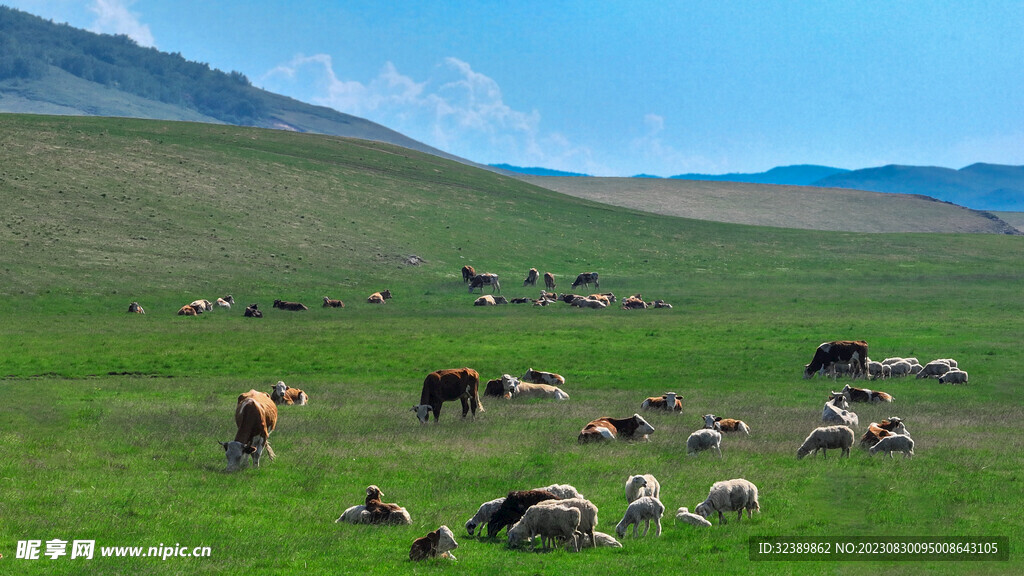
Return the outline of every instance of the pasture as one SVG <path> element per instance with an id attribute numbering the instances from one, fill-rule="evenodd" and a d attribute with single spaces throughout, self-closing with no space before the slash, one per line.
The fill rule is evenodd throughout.
<path id="1" fill-rule="evenodd" d="M 0 563 L 11 573 L 91 572 L 109 574 L 236 573 L 646 573 L 865 573 L 893 563 L 749 561 L 749 537 L 961 536 L 1010 538 L 1009 562 L 900 562 L 900 573 L 1021 573 L 1021 410 L 1024 238 L 992 235 L 858 234 L 747 227 L 645 214 L 565 197 L 470 168 L 379 145 L 234 128 L 133 121 L 5 118 L 2 192 L 12 217 L 0 231 L 5 282 L 0 309 L 0 381 L 6 401 L 0 411 Z M 875 360 L 888 356 L 953 357 L 972 375 L 969 385 L 949 386 L 911 378 L 867 383 L 896 397 L 893 405 L 853 405 L 862 424 L 900 415 L 917 443 L 914 460 L 872 458 L 857 448 L 849 459 L 795 458 L 796 448 L 819 421 L 826 394 L 844 383 L 800 377 L 820 341 L 842 338 L 865 339 Z M 600 507 L 598 530 L 611 533 L 625 509 L 623 481 L 636 472 L 658 477 L 666 510 L 662 538 L 623 539 L 624 548 L 541 554 L 508 550 L 502 542 L 468 538 L 462 526 L 481 503 L 514 490 L 569 482 Z M 428 371 L 460 365 L 477 369 L 483 380 L 533 367 L 565 375 L 568 402 L 482 400 L 486 410 L 473 421 L 459 419 L 458 403 L 445 403 L 440 424 L 420 426 L 410 411 Z M 538 289 L 518 289 L 528 267 L 556 273 L 562 292 L 577 272 L 600 271 L 602 291 L 666 299 L 673 310 L 579 310 L 564 305 L 475 308 L 458 271 L 464 263 L 501 275 L 504 296 L 535 296 Z M 267 391 L 280 379 L 309 393 L 310 405 L 283 407 L 271 442 L 279 458 L 256 469 L 226 475 L 219 441 L 232 439 L 234 398 L 251 388 Z M 761 514 L 705 529 L 672 523 L 675 508 L 699 504 L 714 481 L 746 477 L 760 488 Z M 597 416 L 631 416 L 645 397 L 671 390 L 683 396 L 683 414 L 644 414 L 656 429 L 648 442 L 577 446 L 579 428 Z M 411 512 L 412 527 L 335 525 L 342 510 L 360 502 L 369 483 Z M 746 421 L 751 437 L 725 436 L 721 461 L 707 453 L 687 458 L 685 440 L 708 412 Z M 15 559 L 18 540 L 95 539 L 97 559 Z M 445 523 L 456 533 L 458 561 L 408 562 L 410 542 Z M 98 547 L 175 545 L 212 547 L 211 558 L 99 558 Z M 238 305 L 192 318 L 174 316 L 182 303 L 231 293 Z M 270 308 L 273 298 L 305 302 L 311 310 L 293 313 Z M 364 297 L 387 286 L 396 295 L 383 306 L 366 305 Z M 323 295 L 346 300 L 346 309 L 321 309 Z M 257 301 L 266 318 L 242 318 L 243 307 Z M 145 316 L 124 313 L 132 299 L 146 307 Z M 57 212 L 44 209 L 52 199 L 68 202 Z M 407 254 L 417 254 L 425 264 L 403 265 Z M 216 185 L 200 175 L 216 170 Z M 275 169 L 255 169 L 270 158 Z"/>

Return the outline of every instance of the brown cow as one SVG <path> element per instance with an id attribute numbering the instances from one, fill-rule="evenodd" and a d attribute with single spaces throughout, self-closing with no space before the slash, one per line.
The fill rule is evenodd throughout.
<path id="1" fill-rule="evenodd" d="M 367 302 L 373 304 L 384 304 L 386 299 L 392 299 L 392 293 L 388 288 L 379 292 L 376 292 L 372 294 L 367 298 Z"/>
<path id="2" fill-rule="evenodd" d="M 552 290 L 556 287 L 554 274 L 553 276 L 550 272 L 545 272 L 544 275 L 545 286 L 546 290 Z"/>
<path id="3" fill-rule="evenodd" d="M 282 380 L 272 387 L 271 398 L 275 404 L 296 405 L 306 405 L 308 402 L 308 395 L 300 389 L 287 386 Z"/>
<path id="4" fill-rule="evenodd" d="M 344 308 L 345 306 L 343 301 L 335 299 L 331 299 L 325 295 L 323 298 L 323 307 Z"/>
<path id="5" fill-rule="evenodd" d="M 276 456 L 269 443 L 269 435 L 275 428 L 278 415 L 277 408 L 268 394 L 253 389 L 238 396 L 235 413 L 237 432 L 233 442 L 219 442 L 224 447 L 228 463 L 226 471 L 233 471 L 241 468 L 244 456 L 251 453 L 253 465 L 259 467 L 260 457 L 265 449 L 272 460 Z"/>
<path id="6" fill-rule="evenodd" d="M 523 284 L 524 287 L 529 286 L 535 286 L 538 278 L 538 270 L 535 268 L 531 268 L 528 272 L 527 276 Z"/>
<path id="7" fill-rule="evenodd" d="M 263 318 L 262 312 L 258 308 L 258 303 L 254 303 L 248 306 L 247 306 L 244 312 L 244 317 Z"/>
<path id="8" fill-rule="evenodd" d="M 466 265 L 462 267 L 462 275 L 464 283 L 467 283 L 476 275 L 475 270 L 472 266 Z"/>
<path id="9" fill-rule="evenodd" d="M 196 316 L 201 313 L 194 307 L 190 305 L 185 305 L 179 309 L 177 315 L 186 316 Z"/>
<path id="10" fill-rule="evenodd" d="M 590 442 L 618 439 L 646 439 L 648 435 L 656 430 L 638 414 L 634 414 L 631 418 L 618 419 L 603 417 L 593 420 L 582 429 L 578 437 L 578 443 L 582 444 Z"/>
<path id="11" fill-rule="evenodd" d="M 421 423 L 426 423 L 429 419 L 429 415 L 433 411 L 435 423 L 438 421 L 443 401 L 460 400 L 463 408 L 462 416 L 465 418 L 471 407 L 474 419 L 477 411 L 484 412 L 478 392 L 479 382 L 479 375 L 477 371 L 470 368 L 463 368 L 439 370 L 428 374 L 424 381 L 421 393 L 420 404 L 412 408 Z"/>

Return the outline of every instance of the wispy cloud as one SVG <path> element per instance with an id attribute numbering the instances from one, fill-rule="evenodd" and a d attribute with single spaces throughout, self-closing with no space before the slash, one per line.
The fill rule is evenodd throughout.
<path id="1" fill-rule="evenodd" d="M 643 117 L 643 124 L 642 135 L 630 141 L 630 150 L 643 159 L 646 165 L 660 172 L 656 175 L 667 176 L 676 175 L 686 172 L 713 172 L 721 167 L 720 163 L 714 162 L 702 154 L 691 154 L 677 148 L 665 141 L 663 137 L 666 122 L 664 117 L 650 112 Z"/>
<path id="2" fill-rule="evenodd" d="M 541 115 L 537 110 L 521 111 L 506 103 L 500 86 L 493 78 L 473 69 L 468 62 L 450 56 L 439 63 L 427 79 L 417 80 L 400 72 L 392 62 L 386 63 L 377 76 L 366 83 L 339 78 L 332 56 L 325 54 L 298 56 L 288 63 L 272 69 L 258 81 L 269 89 L 290 93 L 304 92 L 309 101 L 377 122 L 445 151 L 481 162 L 506 162 L 525 165 L 541 165 L 557 169 L 599 171 L 604 169 L 592 160 L 590 149 L 572 144 L 564 134 L 542 132 Z"/>
<path id="3" fill-rule="evenodd" d="M 155 41 L 148 25 L 141 23 L 138 15 L 130 11 L 130 7 L 134 4 L 134 0 L 94 0 L 89 6 L 89 10 L 96 14 L 96 19 L 90 29 L 95 32 L 111 34 L 124 34 L 142 46 L 149 47 L 155 46 Z"/>

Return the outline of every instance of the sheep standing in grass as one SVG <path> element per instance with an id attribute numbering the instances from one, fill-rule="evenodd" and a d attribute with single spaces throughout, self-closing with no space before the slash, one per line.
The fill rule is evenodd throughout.
<path id="1" fill-rule="evenodd" d="M 695 511 L 697 515 L 707 518 L 714 512 L 718 513 L 720 525 L 727 524 L 722 512 L 738 511 L 737 521 L 741 520 L 743 511 L 746 510 L 748 514 L 748 519 L 752 517 L 752 511 L 760 511 L 758 499 L 758 489 L 754 484 L 744 479 L 733 479 L 725 481 L 720 481 L 713 484 L 705 501 L 697 505 Z"/>
<path id="2" fill-rule="evenodd" d="M 957 369 L 951 369 L 951 370 L 942 375 L 938 379 L 938 383 L 949 384 L 964 384 L 968 382 L 968 372 Z"/>
<path id="3" fill-rule="evenodd" d="M 577 508 L 562 506 L 531 506 L 524 514 L 520 520 L 508 530 L 508 547 L 517 547 L 530 540 L 536 535 L 540 535 L 543 550 L 548 550 L 553 541 L 560 540 L 573 539 L 580 522 L 581 514 Z M 577 543 L 573 546 L 578 548 Z"/>
<path id="4" fill-rule="evenodd" d="M 854 440 L 854 433 L 852 429 L 843 425 L 818 427 L 808 436 L 798 450 L 796 458 L 800 459 L 812 452 L 816 455 L 818 450 L 822 450 L 827 459 L 827 449 L 842 449 L 842 455 L 849 457 Z"/>
<path id="5" fill-rule="evenodd" d="M 625 484 L 625 492 L 627 503 L 631 503 L 641 497 L 645 496 L 649 496 L 660 499 L 660 484 L 654 476 L 649 474 L 629 476 Z"/>
<path id="6" fill-rule="evenodd" d="M 948 362 L 938 361 L 939 360 L 930 362 L 923 367 L 921 371 L 917 373 L 916 377 L 919 379 L 927 378 L 933 376 L 937 377 L 941 376 L 950 370 L 951 368 Z"/>
<path id="7" fill-rule="evenodd" d="M 481 532 L 483 531 L 483 526 L 487 524 L 490 520 L 495 511 L 497 511 L 505 500 L 504 496 L 481 504 L 476 514 L 466 522 L 465 526 L 470 536 L 474 535 L 475 530 L 479 527 Z"/>
<path id="8" fill-rule="evenodd" d="M 709 429 L 702 429 L 692 433 L 687 440 L 687 455 L 693 455 L 702 451 L 711 449 L 715 451 L 721 459 L 722 453 L 720 447 L 722 435 L 717 430 Z"/>
<path id="9" fill-rule="evenodd" d="M 891 435 L 882 438 L 873 446 L 868 451 L 872 455 L 880 451 L 888 454 L 891 460 L 893 452 L 902 452 L 905 458 L 909 458 L 914 456 L 914 441 L 910 436 L 904 435 Z"/>
<path id="10" fill-rule="evenodd" d="M 577 530 L 590 537 L 591 542 L 594 542 L 594 531 L 598 522 L 598 508 L 591 502 L 583 498 L 569 498 L 567 499 L 542 501 L 532 507 L 548 507 L 557 506 L 574 508 L 580 511 L 580 515 Z"/>
<path id="11" fill-rule="evenodd" d="M 675 516 L 676 522 L 684 522 L 695 526 L 704 527 L 708 527 L 712 526 L 711 522 L 699 515 L 692 513 L 690 513 L 687 507 L 680 507 L 677 511 Z"/>
<path id="12" fill-rule="evenodd" d="M 629 526 L 633 524 L 633 538 L 638 537 L 638 525 L 643 521 L 645 525 L 643 536 L 647 536 L 652 519 L 656 525 L 655 536 L 661 536 L 661 519 L 664 513 L 664 506 L 658 499 L 648 496 L 644 496 L 629 504 L 623 518 L 616 526 L 616 532 L 619 538 L 623 538 Z"/>

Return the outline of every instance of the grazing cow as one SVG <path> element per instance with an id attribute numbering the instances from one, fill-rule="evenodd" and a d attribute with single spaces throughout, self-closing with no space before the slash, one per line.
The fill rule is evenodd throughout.
<path id="1" fill-rule="evenodd" d="M 474 306 L 493 306 L 501 304 L 507 304 L 508 300 L 503 296 L 484 295 L 474 300 Z"/>
<path id="2" fill-rule="evenodd" d="M 258 304 L 254 303 L 248 306 L 247 306 L 244 312 L 244 317 L 263 318 L 262 312 L 258 308 Z"/>
<path id="3" fill-rule="evenodd" d="M 479 288 L 482 294 L 484 286 L 492 286 L 492 293 L 496 291 L 500 293 L 501 289 L 497 274 L 487 273 L 483 273 L 473 277 L 470 281 L 469 292 L 472 293 L 474 289 Z"/>
<path id="4" fill-rule="evenodd" d="M 289 387 L 282 381 L 280 381 L 272 387 L 271 399 L 275 404 L 298 405 L 306 405 L 308 402 L 308 395 L 300 389 Z"/>
<path id="5" fill-rule="evenodd" d="M 711 414 L 707 414 L 703 416 L 705 429 L 713 429 L 723 433 L 742 432 L 749 436 L 751 428 L 739 419 L 724 418 Z"/>
<path id="6" fill-rule="evenodd" d="M 617 438 L 624 439 L 639 439 L 648 440 L 647 436 L 656 430 L 638 414 L 634 414 L 631 418 L 618 419 L 603 417 L 593 420 L 582 429 L 578 437 L 578 443 L 582 444 L 590 442 L 609 440 Z"/>
<path id="7" fill-rule="evenodd" d="M 575 288 L 582 285 L 588 288 L 592 282 L 596 288 L 599 288 L 599 275 L 595 272 L 591 272 L 587 273 L 580 273 L 570 287 Z"/>
<path id="8" fill-rule="evenodd" d="M 323 307 L 344 308 L 345 306 L 343 301 L 335 299 L 331 299 L 325 295 L 323 298 Z"/>
<path id="9" fill-rule="evenodd" d="M 521 381 L 529 383 L 546 384 L 557 386 L 561 386 L 565 384 L 565 379 L 561 375 L 549 372 L 537 371 L 529 368 L 520 379 Z"/>
<path id="10" fill-rule="evenodd" d="M 823 343 L 817 348 L 811 362 L 804 367 L 804 379 L 811 379 L 815 373 L 825 370 L 834 363 L 851 363 L 856 364 L 855 375 L 858 371 L 862 375 L 867 375 L 867 364 L 868 344 L 864 341 L 834 341 Z"/>
<path id="11" fill-rule="evenodd" d="M 184 316 L 196 316 L 201 313 L 201 312 L 191 305 L 185 305 L 179 309 L 177 315 Z"/>
<path id="12" fill-rule="evenodd" d="M 251 390 L 238 396 L 235 413 L 237 429 L 236 436 L 232 442 L 219 442 L 225 450 L 227 461 L 227 471 L 233 471 L 242 467 L 245 455 L 251 455 L 254 467 L 258 467 L 264 449 L 272 460 L 276 456 L 269 443 L 269 435 L 275 428 L 278 415 L 277 408 L 267 393 Z"/>
<path id="13" fill-rule="evenodd" d="M 681 398 L 674 392 L 668 392 L 661 396 L 649 397 L 642 402 L 641 408 L 647 410 L 661 410 L 681 412 L 682 408 Z"/>
<path id="14" fill-rule="evenodd" d="M 464 283 L 467 283 L 476 275 L 475 270 L 472 266 L 466 265 L 462 267 L 462 275 Z"/>
<path id="15" fill-rule="evenodd" d="M 128 312 L 131 313 L 141 314 L 145 314 L 144 310 L 138 302 L 133 301 L 128 308 Z"/>
<path id="16" fill-rule="evenodd" d="M 479 376 L 476 370 L 465 368 L 439 370 L 428 374 L 424 381 L 421 394 L 420 404 L 412 408 L 421 423 L 426 423 L 429 419 L 429 415 L 433 411 L 435 423 L 438 421 L 443 401 L 461 400 L 463 412 L 461 416 L 465 417 L 472 407 L 473 418 L 478 411 L 484 412 L 478 392 Z"/>
<path id="17" fill-rule="evenodd" d="M 527 276 L 523 284 L 524 287 L 529 286 L 535 286 L 539 275 L 537 268 L 531 268 L 528 272 Z"/>
<path id="18" fill-rule="evenodd" d="M 220 307 L 230 309 L 235 303 L 232 295 L 228 295 L 225 297 L 217 299 L 216 304 Z"/>
<path id="19" fill-rule="evenodd" d="M 545 287 L 546 290 L 552 290 L 556 287 L 555 278 L 551 273 L 545 271 L 544 275 Z"/>
<path id="20" fill-rule="evenodd" d="M 908 431 L 900 418 L 891 416 L 879 423 L 870 423 L 868 429 L 860 439 L 860 446 L 865 449 L 874 446 L 878 441 L 887 436 L 898 434 L 909 435 Z"/>
<path id="21" fill-rule="evenodd" d="M 285 301 L 279 300 L 274 300 L 272 307 L 290 311 L 301 311 L 308 310 L 308 307 L 300 303 L 296 302 Z"/>
<path id="22" fill-rule="evenodd" d="M 848 402 L 893 402 L 893 397 L 889 394 L 884 392 L 867 389 L 857 388 L 846 385 L 842 392 Z"/>
<path id="23" fill-rule="evenodd" d="M 556 495 L 546 490 L 510 491 L 500 506 L 494 513 L 487 525 L 487 538 L 493 538 L 504 528 L 518 522 L 529 507 L 547 500 L 559 500 Z"/>
<path id="24" fill-rule="evenodd" d="M 384 304 L 386 299 L 387 300 L 392 298 L 392 294 L 389 289 L 385 289 L 385 290 L 371 294 L 367 299 L 367 302 L 373 304 Z"/>

